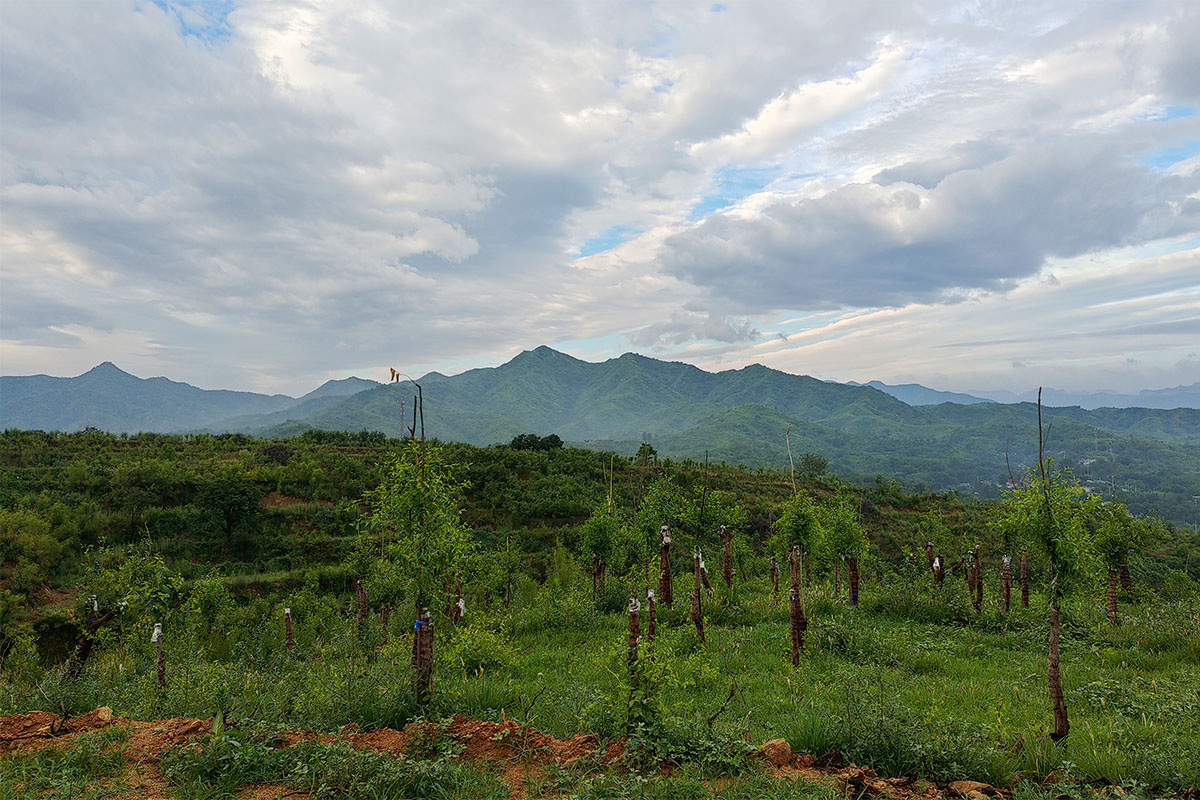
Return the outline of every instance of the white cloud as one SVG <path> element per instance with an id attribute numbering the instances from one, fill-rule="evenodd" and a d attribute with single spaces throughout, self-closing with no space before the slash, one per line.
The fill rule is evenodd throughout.
<path id="1" fill-rule="evenodd" d="M 224 17 L 144 2 L 116 7 L 83 1 L 1 5 L 0 170 L 3 370 L 77 375 L 101 359 L 206 385 L 300 392 L 345 370 L 387 366 L 492 363 L 534 344 L 593 340 L 615 350 L 618 335 L 656 350 L 687 346 L 690 357 L 748 358 L 782 311 L 893 306 L 899 310 L 855 316 L 858 325 L 882 325 L 909 305 L 955 311 L 929 301 L 1015 287 L 1054 258 L 1186 235 L 1197 228 L 1195 156 L 1160 170 L 1141 165 L 1142 154 L 1197 139 L 1197 12 L 1183 0 L 1120 7 L 1068 1 L 1030 6 L 950 2 L 737 4 L 717 13 L 710 2 L 555 3 L 450 2 L 415 10 L 378 0 L 320 3 L 247 0 Z M 576 260 L 576 248 L 617 227 L 632 238 L 614 249 Z M 1070 314 L 1088 316 L 1058 269 L 1053 304 Z M 932 355 L 911 369 L 948 374 L 956 359 Z M 1157 365 L 1163 359 L 1114 349 L 1113 357 Z M 693 212 L 699 199 L 714 196 L 724 212 Z M 728 186 L 744 167 L 758 183 Z M 864 364 L 881 350 L 864 335 Z M 1153 306 L 1125 311 L 1155 321 Z"/>

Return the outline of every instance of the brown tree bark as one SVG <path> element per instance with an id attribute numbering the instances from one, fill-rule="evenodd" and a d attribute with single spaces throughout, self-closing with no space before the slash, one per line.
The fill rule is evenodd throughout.
<path id="1" fill-rule="evenodd" d="M 1120 585 L 1125 592 L 1131 591 L 1132 587 L 1132 581 L 1130 572 L 1127 563 L 1122 563 L 1120 569 Z"/>
<path id="2" fill-rule="evenodd" d="M 707 568 L 701 553 L 699 569 L 701 582 L 709 596 L 713 596 L 713 589 L 708 576 Z"/>
<path id="3" fill-rule="evenodd" d="M 799 663 L 799 655 L 803 648 L 803 641 L 807 623 L 803 607 L 799 577 L 799 564 L 798 547 L 793 547 L 789 554 L 790 585 L 789 590 L 789 612 L 792 655 L 792 664 L 795 668 Z"/>
<path id="4" fill-rule="evenodd" d="M 848 572 L 849 578 L 850 606 L 856 606 L 858 602 L 860 579 L 857 558 L 852 557 L 847 559 Z"/>
<path id="5" fill-rule="evenodd" d="M 1118 626 L 1117 607 L 1118 569 L 1109 566 L 1108 571 L 1107 596 L 1107 619 L 1110 626 Z"/>
<path id="6" fill-rule="evenodd" d="M 945 562 L 942 556 L 940 554 L 935 557 L 932 569 L 933 569 L 933 582 L 935 587 L 939 587 L 943 584 L 945 575 Z"/>
<path id="7" fill-rule="evenodd" d="M 631 590 L 628 612 L 629 621 L 628 626 L 627 653 L 627 664 L 632 671 L 638 659 L 638 646 L 640 638 L 640 622 L 639 618 L 640 604 L 635 594 Z"/>
<path id="8" fill-rule="evenodd" d="M 163 648 L 161 623 L 155 623 L 152 638 L 156 647 L 156 676 L 159 689 L 165 689 L 166 684 L 165 675 L 165 658 Z"/>
<path id="9" fill-rule="evenodd" d="M 1069 731 L 1069 722 L 1060 679 L 1060 610 L 1057 598 L 1051 600 L 1048 669 L 1048 686 L 1053 709 L 1053 729 L 1050 735 L 1051 739 L 1056 742 L 1066 737 Z"/>
<path id="10" fill-rule="evenodd" d="M 286 648 L 289 652 L 293 650 L 293 640 L 292 621 L 290 608 L 284 608 L 284 615 Z"/>
<path id="11" fill-rule="evenodd" d="M 1028 566 L 1028 554 L 1022 553 L 1020 563 L 1020 572 L 1019 576 L 1021 585 L 1021 597 L 1022 607 L 1028 608 L 1029 604 L 1029 586 L 1027 566 Z"/>
<path id="12" fill-rule="evenodd" d="M 89 658 L 94 647 L 95 635 L 103 625 L 115 618 L 115 612 L 107 612 L 102 615 L 89 620 L 69 662 L 67 672 L 70 677 L 76 678 Z"/>
<path id="13" fill-rule="evenodd" d="M 662 603 L 669 607 L 673 604 L 673 591 L 670 558 L 670 546 L 671 540 L 668 526 L 662 525 L 660 532 L 660 577 L 658 591 L 658 595 Z"/>
<path id="14" fill-rule="evenodd" d="M 457 624 L 462 618 L 465 612 L 465 603 L 462 594 L 461 574 L 456 572 L 454 590 L 454 598 L 448 610 L 448 616 L 453 624 Z"/>
<path id="15" fill-rule="evenodd" d="M 416 671 L 416 698 L 419 706 L 426 706 L 430 703 L 433 680 L 432 664 L 433 654 L 433 624 L 427 608 L 421 608 L 415 624 L 414 651 L 414 660 Z"/>
<path id="16" fill-rule="evenodd" d="M 1001 576 L 1002 578 L 1002 591 L 1003 609 L 1006 614 L 1010 612 L 1011 594 L 1012 572 L 1011 568 L 1012 560 L 1010 555 L 1006 554 L 1002 556 Z"/>
<path id="17" fill-rule="evenodd" d="M 973 554 L 973 561 L 975 580 L 975 593 L 973 601 L 976 612 L 981 612 L 983 601 L 983 575 L 978 546 L 975 546 Z"/>
<path id="18" fill-rule="evenodd" d="M 933 574 L 935 557 L 934 550 L 934 543 L 930 541 L 925 544 L 925 551 L 928 567 Z"/>
<path id="19" fill-rule="evenodd" d="M 706 644 L 701 605 L 701 566 L 700 552 L 697 548 L 694 552 L 693 561 L 693 590 L 691 600 L 690 615 L 697 631 L 698 637 L 702 644 Z"/>
<path id="20" fill-rule="evenodd" d="M 777 561 L 772 557 L 770 561 L 770 576 L 773 587 L 773 604 L 777 605 L 779 598 L 779 567 Z"/>

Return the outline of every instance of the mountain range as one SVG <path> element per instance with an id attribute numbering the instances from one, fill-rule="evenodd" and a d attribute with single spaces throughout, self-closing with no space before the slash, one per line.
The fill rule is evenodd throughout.
<path id="1" fill-rule="evenodd" d="M 600 363 L 586 362 L 541 346 L 497 367 L 471 370 L 453 377 L 431 372 L 420 379 L 427 436 L 482 445 L 506 443 L 519 433 L 557 434 L 567 442 L 630 454 L 649 441 L 661 455 L 786 468 L 789 462 L 783 432 L 789 428 L 793 456 L 811 452 L 825 456 L 834 470 L 846 476 L 896 476 L 911 484 L 994 496 L 1008 479 L 1008 463 L 1016 476 L 1037 458 L 1037 408 L 1029 403 L 1008 404 L 919 386 L 845 385 L 777 371 L 760 365 L 712 373 L 684 363 L 662 361 L 631 353 Z M 205 390 L 163 378 L 139 379 L 107 362 L 76 378 L 0 377 L 0 427 L 73 431 L 91 426 L 117 432 L 233 432 L 282 437 L 309 429 L 374 430 L 401 437 L 411 423 L 415 390 L 411 383 L 382 384 L 357 378 L 328 382 L 302 397 Z M 1156 509 L 1168 519 L 1192 522 L 1200 515 L 1200 472 L 1200 410 L 1158 408 L 1042 408 L 1050 433 L 1047 452 L 1097 491 L 1121 493 L 1136 510 Z"/>

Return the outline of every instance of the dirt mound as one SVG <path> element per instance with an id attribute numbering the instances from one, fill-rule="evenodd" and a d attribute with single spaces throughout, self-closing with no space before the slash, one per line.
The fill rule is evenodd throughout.
<path id="1" fill-rule="evenodd" d="M 110 708 L 105 706 L 78 717 L 66 717 L 48 712 L 34 712 L 0 717 L 0 752 L 39 749 L 43 747 L 67 746 L 74 735 L 116 725 L 127 728 L 130 734 L 124 748 L 128 757 L 139 762 L 154 760 L 172 746 L 212 731 L 212 721 L 186 718 L 170 718 L 149 722 L 134 721 L 114 716 Z"/>
<path id="2" fill-rule="evenodd" d="M 449 723 L 415 722 L 406 726 L 397 739 L 393 749 L 408 750 L 435 743 L 445 736 L 450 736 L 465 748 L 461 756 L 473 761 L 502 761 L 528 757 L 539 762 L 570 764 L 582 758 L 592 757 L 601 763 L 608 764 L 621 760 L 624 756 L 624 739 L 619 739 L 605 745 L 596 734 L 580 734 L 566 739 L 558 738 L 510 720 L 499 722 L 471 720 L 462 715 L 455 715 Z"/>
<path id="3" fill-rule="evenodd" d="M 78 717 L 72 717 L 41 711 L 0 717 L 0 752 L 26 748 L 36 742 L 94 730 L 110 725 L 114 719 L 111 709 L 105 706 Z"/>

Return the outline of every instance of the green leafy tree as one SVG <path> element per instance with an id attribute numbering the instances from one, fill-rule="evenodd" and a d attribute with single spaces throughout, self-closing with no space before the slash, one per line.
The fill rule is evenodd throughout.
<path id="1" fill-rule="evenodd" d="M 1096 550 L 1107 571 L 1107 615 L 1110 625 L 1117 625 L 1117 593 L 1118 577 L 1122 569 L 1126 569 L 1129 556 L 1134 551 L 1148 546 L 1159 538 L 1160 532 L 1158 523 L 1134 517 L 1121 502 L 1104 503 L 1098 510 L 1094 542 Z"/>
<path id="2" fill-rule="evenodd" d="M 866 536 L 860 523 L 854 497 L 848 494 L 842 494 L 837 497 L 832 504 L 820 507 L 819 517 L 824 534 L 822 538 L 822 549 L 830 562 L 840 558 L 847 564 L 850 605 L 857 605 L 859 584 L 859 560 L 862 556 L 866 545 Z"/>
<path id="3" fill-rule="evenodd" d="M 1025 487 L 1012 490 L 1004 498 L 996 524 L 1003 526 L 1015 540 L 1044 555 L 1048 565 L 1049 636 L 1048 683 L 1053 710 L 1052 740 L 1059 741 L 1069 733 L 1069 721 L 1060 678 L 1061 603 L 1069 589 L 1085 581 L 1095 562 L 1095 553 L 1088 523 L 1096 515 L 1096 499 L 1088 494 L 1066 473 L 1057 471 L 1051 460 L 1041 460 L 1037 469 L 1030 469 Z"/>
<path id="4" fill-rule="evenodd" d="M 391 574 L 396 595 L 410 598 L 417 609 L 443 606 L 448 601 L 453 578 L 473 549 L 474 543 L 461 517 L 462 494 L 468 484 L 457 476 L 462 469 L 446 461 L 440 445 L 407 439 L 398 450 L 389 454 L 382 465 L 380 484 L 363 495 L 369 512 L 360 520 L 361 539 L 355 564 L 380 560 L 379 575 Z"/>

